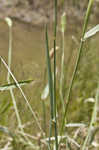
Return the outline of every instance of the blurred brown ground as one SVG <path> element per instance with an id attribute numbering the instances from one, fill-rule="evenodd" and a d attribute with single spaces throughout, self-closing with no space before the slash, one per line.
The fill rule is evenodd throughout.
<path id="1" fill-rule="evenodd" d="M 6 16 L 13 17 L 11 18 L 17 19 L 21 21 L 29 23 L 36 26 L 41 26 L 45 24 L 46 23 L 52 23 L 54 16 L 53 18 L 54 11 L 53 7 L 54 5 L 54 1 L 52 0 L 13 0 L 15 1 L 11 0 L 5 1 L 7 0 L 1 0 L 0 3 L 0 18 L 2 18 Z M 86 9 L 88 4 L 88 0 L 68 0 L 64 0 L 64 2 L 63 4 L 63 0 L 58 0 L 58 16 L 60 19 L 61 14 L 65 11 L 67 15 L 67 17 L 71 25 L 76 18 L 76 21 L 81 22 L 81 21 L 84 17 Z M 97 22 L 98 22 L 99 12 L 98 10 L 99 6 L 99 0 L 95 0 L 91 15 L 91 20 Z"/>

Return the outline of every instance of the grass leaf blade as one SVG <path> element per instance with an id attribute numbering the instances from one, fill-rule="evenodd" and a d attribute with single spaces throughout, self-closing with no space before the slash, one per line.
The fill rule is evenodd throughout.
<path id="1" fill-rule="evenodd" d="M 86 32 L 84 36 L 84 40 L 85 40 L 90 37 L 94 35 L 98 32 L 99 32 L 99 24 L 97 25 L 91 29 L 87 32 Z"/>
<path id="2" fill-rule="evenodd" d="M 13 83 L 5 84 L 0 86 L 0 91 L 3 91 L 12 89 L 17 88 L 17 84 L 15 82 Z M 26 85 L 32 82 L 34 80 L 26 80 L 24 81 L 20 81 L 17 83 L 21 86 Z"/>

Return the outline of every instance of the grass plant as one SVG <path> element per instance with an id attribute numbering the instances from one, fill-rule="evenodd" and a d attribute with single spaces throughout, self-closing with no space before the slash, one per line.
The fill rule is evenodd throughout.
<path id="1" fill-rule="evenodd" d="M 11 95 L 12 100 L 16 115 L 18 123 L 18 128 L 22 131 L 20 132 L 24 133 L 24 129 L 23 128 L 22 123 L 18 110 L 16 103 L 16 100 L 14 95 L 13 88 L 12 89 L 13 85 L 14 85 L 19 88 L 29 108 L 33 116 L 36 120 L 38 126 L 41 132 L 43 133 L 43 131 L 35 114 L 35 113 L 32 108 L 28 101 L 28 100 L 23 91 L 21 87 L 19 82 L 17 81 L 15 77 L 11 71 L 11 67 L 12 51 L 12 20 L 9 18 L 5 18 L 6 23 L 7 22 L 9 29 L 9 42 L 8 57 L 8 66 L 2 57 L 0 55 L 0 60 L 4 65 L 8 72 L 7 78 L 8 84 L 3 86 L 1 86 L 1 90 L 3 89 L 4 91 L 4 88 L 9 90 Z M 25 136 L 25 138 L 24 136 L 25 140 L 27 140 L 27 144 L 31 145 L 32 147 L 33 145 L 29 139 L 28 139 L 29 138 Z M 10 76 L 12 77 L 15 82 L 14 84 L 11 84 L 10 80 Z M 21 83 L 25 84 L 27 82 L 28 84 L 28 81 L 22 82 L 21 80 Z M 2 128 L 3 130 L 3 127 Z"/>
<path id="2" fill-rule="evenodd" d="M 8 18 L 5 18 L 6 23 L 8 24 L 9 30 L 9 42 L 8 55 L 8 66 L 11 71 L 11 67 L 12 53 L 12 20 L 11 19 L 7 17 Z M 18 112 L 18 108 L 17 107 L 15 98 L 14 93 L 12 88 L 10 88 L 10 92 L 13 103 L 13 104 L 15 111 L 18 123 L 19 128 L 23 131 L 22 124 L 19 113 Z M 7 78 L 8 84 L 10 84 L 10 74 L 8 70 L 8 73 Z"/>
<path id="3" fill-rule="evenodd" d="M 54 22 L 55 20 L 54 27 L 54 124 L 55 138 L 55 144 L 56 150 L 58 150 L 58 128 L 57 123 L 56 110 L 56 105 L 57 107 L 56 102 L 56 45 L 57 31 L 57 10 L 58 12 L 57 7 L 57 0 L 55 0 L 54 3 L 54 9 L 55 7 L 54 12 L 55 10 L 54 15 L 54 19 L 55 17 Z"/>
<path id="4" fill-rule="evenodd" d="M 46 51 L 47 57 L 46 55 L 47 59 L 48 71 L 48 76 L 49 84 L 48 82 L 49 86 L 50 100 L 50 111 L 51 115 L 50 126 L 49 141 L 50 143 L 50 137 L 52 134 L 52 127 L 54 116 L 53 111 L 54 113 L 53 108 L 53 85 L 52 76 L 51 67 L 49 53 L 48 39 L 48 35 L 47 26 L 46 27 Z"/>
<path id="5" fill-rule="evenodd" d="M 66 100 L 67 101 L 65 107 L 65 112 L 63 117 L 63 121 L 61 131 L 61 133 L 63 133 L 63 129 L 66 122 L 65 121 L 67 113 L 69 102 L 70 104 L 70 96 L 73 84 L 75 77 L 78 67 L 80 61 L 81 55 L 83 48 L 84 44 L 84 40 L 83 40 L 88 24 L 89 18 L 91 11 L 91 10 L 94 0 L 90 0 L 88 6 L 86 13 L 85 20 L 84 19 L 84 24 L 83 28 L 81 41 L 78 53 L 78 55 L 75 66 L 71 81 L 68 91 L 67 97 Z"/>
<path id="6" fill-rule="evenodd" d="M 57 89 L 56 82 L 57 82 L 56 75 L 57 68 L 56 55 L 57 45 L 56 47 L 57 35 L 57 15 L 58 11 L 57 6 L 57 0 L 54 0 L 54 30 L 53 32 L 54 36 L 53 45 L 54 47 L 52 53 L 50 53 L 49 48 L 49 38 L 47 25 L 46 24 L 45 33 L 46 56 L 48 79 L 48 83 L 44 90 L 43 94 L 41 97 L 42 101 L 43 117 L 39 119 L 43 122 L 43 128 L 37 116 L 25 94 L 21 87 L 30 83 L 34 80 L 29 80 L 17 81 L 11 70 L 12 58 L 12 22 L 9 17 L 5 19 L 9 27 L 9 37 L 8 60 L 8 66 L 2 56 L 0 56 L 0 66 L 2 62 L 7 70 L 7 84 L 0 85 L 0 91 L 10 91 L 11 96 L 19 129 L 16 130 L 15 134 L 5 127 L 0 125 L 0 130 L 4 133 L 10 135 L 8 136 L 15 140 L 11 141 L 6 138 L 7 142 L 0 142 L 1 143 L 6 143 L 5 145 L 2 144 L 4 149 L 8 148 L 16 150 L 20 149 L 30 149 L 41 150 L 45 149 L 52 150 L 60 150 L 64 149 L 73 150 L 79 149 L 80 150 L 92 149 L 92 143 L 97 132 L 98 132 L 99 128 L 97 124 L 98 109 L 99 101 L 99 84 L 94 98 L 89 98 L 84 102 L 94 100 L 94 106 L 92 103 L 92 114 L 89 118 L 91 117 L 90 122 L 85 122 L 81 120 L 83 122 L 76 123 L 68 122 L 68 115 L 67 110 L 69 113 L 69 105 L 74 103 L 70 100 L 75 100 L 75 97 L 71 98 L 74 83 L 78 69 L 81 59 L 85 41 L 87 42 L 87 39 L 91 37 L 99 31 L 99 24 L 92 29 L 86 32 L 88 24 L 92 6 L 95 0 L 89 0 L 84 22 L 81 40 L 74 69 L 68 90 L 69 91 L 64 91 L 67 93 L 66 102 L 65 101 L 64 92 L 63 87 L 64 89 L 64 79 L 66 78 L 64 73 L 65 69 L 65 46 L 64 48 L 65 42 L 65 28 L 67 27 L 66 16 L 65 12 L 62 16 L 61 25 L 62 46 L 61 59 L 61 64 L 60 75 L 58 87 L 59 91 Z M 19 113 L 19 109 L 17 105 L 14 91 L 15 87 L 19 89 L 26 103 L 26 104 L 35 120 L 34 124 L 38 125 L 39 131 L 36 132 L 40 135 L 35 136 L 28 133 L 28 127 L 23 127 L 21 115 Z M 4 113 L 9 106 L 9 103 L 2 108 L 3 104 L 1 106 L 0 115 Z M 47 108 L 45 99 L 46 99 L 48 95 L 49 93 L 50 102 L 48 103 L 50 108 L 50 114 Z M 79 103 L 79 97 L 75 103 L 76 106 L 71 106 L 78 109 L 77 113 L 80 112 Z M 61 110 L 57 110 L 59 106 L 59 100 L 61 100 L 62 105 Z M 85 103 L 81 101 L 81 105 L 83 103 L 82 107 Z M 88 132 L 84 134 L 86 128 Z M 86 108 L 82 108 L 84 113 L 85 109 Z M 24 145 L 20 148 L 21 143 Z M 53 58 L 53 65 L 51 61 L 51 60 Z M 50 115 L 50 119 L 46 117 Z M 52 64 L 54 69 L 52 71 Z M 72 113 L 70 112 L 70 118 Z M 64 3 L 63 0 L 60 2 Z M 59 93 L 57 95 L 57 90 Z M 8 144 L 10 142 L 10 147 Z M 58 117 L 61 116 L 61 119 Z M 31 118 L 30 123 L 32 122 Z M 25 123 L 28 124 L 28 122 Z M 66 66 L 69 67 L 71 66 Z M 48 130 L 47 128 L 48 125 Z M 49 129 L 49 134 L 48 132 Z M 44 134 L 45 131 L 45 136 Z"/>

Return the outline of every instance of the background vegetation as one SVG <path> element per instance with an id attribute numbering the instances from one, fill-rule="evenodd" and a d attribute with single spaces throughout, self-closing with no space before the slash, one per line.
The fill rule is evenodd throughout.
<path id="1" fill-rule="evenodd" d="M 30 55 L 37 59 L 36 63 L 17 61 L 16 56 L 18 52 L 13 53 L 13 42 L 17 43 L 13 37 L 13 30 L 16 21 L 12 20 L 15 16 L 8 15 L 13 18 L 11 19 L 4 16 L 1 22 L 5 21 L 8 26 L 5 39 L 8 43 L 7 44 L 6 57 L 1 48 L 0 61 L 0 92 L 0 149 L 3 150 L 10 149 L 19 150 L 26 149 L 26 150 L 33 149 L 56 149 L 65 150 L 63 149 L 74 150 L 78 149 L 85 150 L 87 149 L 94 150 L 99 148 L 99 111 L 98 104 L 99 106 L 98 92 L 99 88 L 98 85 L 99 69 L 98 50 L 99 44 L 98 40 L 99 38 L 97 34 L 84 41 L 85 30 L 83 28 L 83 22 L 86 11 L 86 9 L 88 14 L 88 2 L 92 4 L 92 1 L 80 1 L 75 0 L 65 1 L 59 0 L 56 8 L 53 2 L 54 1 L 23 1 L 21 0 L 12 2 L 11 1 L 5 2 L 2 1 L 3 6 L 10 8 L 14 7 L 13 12 L 15 8 L 27 10 L 44 10 L 44 13 L 39 12 L 42 17 L 46 16 L 47 20 L 42 24 L 52 21 L 52 27 L 55 27 L 50 29 L 46 27 L 46 35 L 45 32 L 45 28 L 35 28 L 37 31 L 35 35 L 38 34 L 38 30 L 43 30 L 44 39 L 40 37 L 44 44 L 43 49 L 44 49 L 43 53 L 38 52 L 34 46 L 33 51 Z M 99 2 L 95 1 L 91 10 L 89 22 L 84 21 L 84 23 L 89 25 L 86 31 L 90 29 L 96 25 L 98 13 L 96 4 L 99 4 Z M 78 55 L 78 49 L 81 42 L 83 44 L 83 48 L 80 54 L 80 58 L 71 90 L 69 99 L 68 98 L 68 91 L 71 85 L 71 81 Z M 30 25 L 25 25 L 25 31 L 28 27 L 29 32 L 35 33 Z M 65 107 L 68 100 L 69 104 L 66 110 L 66 117 L 63 122 Z M 29 43 L 27 31 L 24 38 L 27 39 L 26 45 Z M 25 56 L 22 51 L 21 59 L 25 61 L 26 54 Z M 58 24 L 56 24 L 55 19 L 58 14 Z M 35 44 L 39 45 L 38 37 Z M 56 45 L 60 48 L 56 52 Z M 63 10 L 66 11 L 66 16 L 63 14 Z M 54 50 L 49 51 L 53 45 Z M 2 31 L 0 35 L 5 35 Z M 74 25 L 71 25 L 74 19 Z M 82 31 L 82 27 L 83 29 L 83 35 L 81 35 Z M 24 33 L 21 32 L 19 37 Z M 30 47 L 26 50 L 29 52 Z M 24 26 L 23 22 L 21 30 Z M 64 126 L 62 130 L 62 122 Z M 45 98 L 42 98 L 42 93 Z M 57 69 L 57 74 L 55 77 L 56 71 Z M 75 21 L 76 16 L 78 19 Z M 49 90 L 48 87 L 48 81 L 49 83 Z M 53 12 L 56 9 L 56 13 Z M 34 23 L 30 21 L 32 25 Z M 50 110 L 52 111 L 50 115 Z M 80 24 L 79 21 L 82 21 Z M 40 53 L 40 55 L 36 54 Z"/>

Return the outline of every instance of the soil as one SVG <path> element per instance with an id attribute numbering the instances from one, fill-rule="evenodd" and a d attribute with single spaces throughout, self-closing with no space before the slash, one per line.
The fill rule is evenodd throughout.
<path id="1" fill-rule="evenodd" d="M 53 13 L 54 15 L 53 4 L 54 6 L 53 0 L 13 0 L 1 0 L 0 3 L 0 18 L 3 18 L 8 16 L 12 18 L 17 19 L 23 22 L 29 23 L 36 26 L 41 26 L 45 24 L 46 23 L 52 23 L 54 19 Z M 63 0 L 59 0 L 61 1 L 58 1 L 58 16 L 60 17 L 64 10 L 66 12 L 68 20 L 72 23 L 75 19 L 79 22 L 83 19 L 87 7 L 88 1 L 85 0 L 77 2 L 79 1 L 75 0 L 65 0 L 63 6 Z M 99 0 L 95 1 L 94 6 L 92 12 L 91 18 L 95 20 L 97 20 L 97 19 L 99 16 L 98 7 L 99 9 Z"/>

